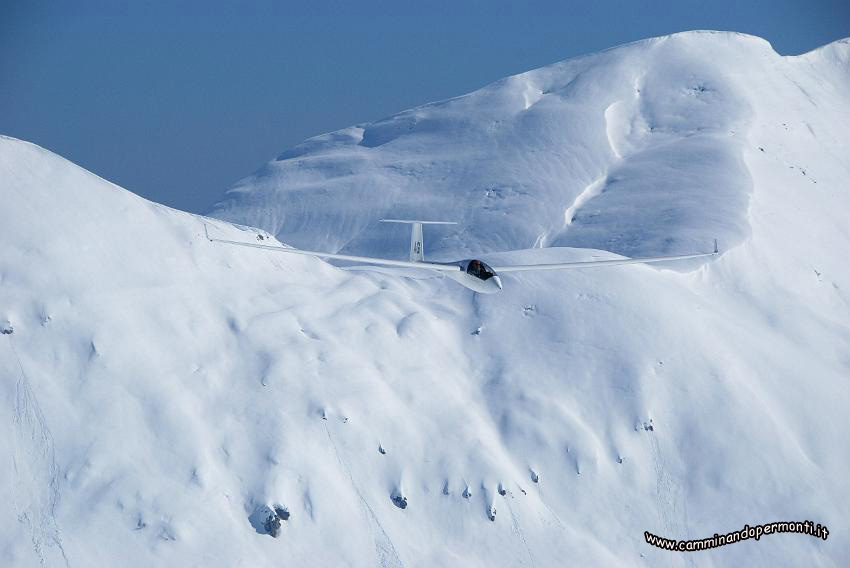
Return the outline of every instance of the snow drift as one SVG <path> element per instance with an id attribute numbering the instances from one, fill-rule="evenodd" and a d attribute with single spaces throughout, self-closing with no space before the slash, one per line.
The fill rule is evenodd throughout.
<path id="1" fill-rule="evenodd" d="M 850 458 L 843 436 L 850 427 L 850 271 L 848 79 L 850 43 L 840 41 L 800 57 L 779 57 L 763 40 L 736 34 L 690 33 L 640 42 L 509 78 L 469 95 L 307 141 L 238 185 L 214 214 L 264 229 L 295 245 L 404 256 L 405 236 L 371 224 L 388 213 L 462 221 L 461 230 L 426 233 L 426 246 L 445 258 L 484 251 L 488 260 L 533 261 L 588 257 L 603 249 L 626 254 L 680 252 L 720 240 L 723 256 L 678 271 L 644 265 L 506 276 L 503 293 L 481 298 L 445 279 L 336 268 L 317 259 L 212 244 L 204 229 L 235 240 L 255 239 L 254 231 L 149 203 L 32 144 L 0 137 L 0 416 L 7 426 L 0 448 L 0 558 L 5 565 L 338 565 L 771 565 L 777 563 L 839 565 L 849 556 Z M 704 538 L 762 522 L 809 520 L 829 526 L 829 540 L 783 533 L 694 554 L 662 551 L 645 543 L 644 531 L 675 539 Z"/>
<path id="2" fill-rule="evenodd" d="M 401 230 L 389 231 L 375 221 L 388 215 L 461 221 L 458 230 L 438 233 L 429 246 L 437 255 L 447 257 L 544 246 L 576 246 L 609 250 L 632 256 L 700 250 L 717 237 L 730 248 L 743 242 L 752 231 L 747 214 L 754 183 L 744 152 L 782 138 L 753 136 L 764 127 L 800 129 L 796 133 L 835 153 L 841 126 L 831 120 L 847 115 L 847 43 L 839 42 L 801 57 L 781 57 L 761 38 L 732 33 L 694 32 L 642 41 L 510 77 L 467 95 L 413 109 L 379 121 L 316 137 L 285 153 L 231 189 L 212 215 L 262 228 L 297 246 L 337 250 L 358 254 L 402 254 Z"/>

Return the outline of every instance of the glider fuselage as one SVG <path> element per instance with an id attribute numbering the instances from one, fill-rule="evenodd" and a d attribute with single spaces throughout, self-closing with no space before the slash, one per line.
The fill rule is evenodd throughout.
<path id="1" fill-rule="evenodd" d="M 451 264 L 456 264 L 460 266 L 461 270 L 456 272 L 446 272 L 446 276 L 457 282 L 467 288 L 479 293 L 490 294 L 496 293 L 502 290 L 502 286 L 501 279 L 492 268 L 482 261 L 475 259 L 470 259 Z"/>

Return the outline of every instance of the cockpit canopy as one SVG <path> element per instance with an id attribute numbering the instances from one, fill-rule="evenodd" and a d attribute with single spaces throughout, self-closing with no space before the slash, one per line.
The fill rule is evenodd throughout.
<path id="1" fill-rule="evenodd" d="M 482 261 L 478 260 L 469 260 L 466 270 L 467 274 L 475 277 L 483 281 L 485 281 L 496 275 L 492 268 Z"/>

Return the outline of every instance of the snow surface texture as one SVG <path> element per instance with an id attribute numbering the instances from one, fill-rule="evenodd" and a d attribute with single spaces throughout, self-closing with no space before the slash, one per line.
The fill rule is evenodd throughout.
<path id="1" fill-rule="evenodd" d="M 850 191 L 850 42 L 838 42 L 799 57 L 779 57 L 763 40 L 735 34 L 691 33 L 640 42 L 507 79 L 470 95 L 308 141 L 239 186 L 216 214 L 262 227 L 299 246 L 404 255 L 407 235 L 372 221 L 388 214 L 459 220 L 464 231 L 428 230 L 425 245 L 445 256 L 558 244 L 649 254 L 684 252 L 721 240 L 722 256 L 676 271 L 646 265 L 506 275 L 500 295 L 478 296 L 446 279 L 337 268 L 317 259 L 211 243 L 204 237 L 204 219 L 145 201 L 32 144 L 0 137 L 0 419 L 7 426 L 0 447 L 0 564 L 9 566 L 294 565 L 303 566 L 842 565 L 850 555 L 850 449 L 850 266 Z M 830 527 L 829 540 L 784 533 L 698 553 L 663 552 L 644 543 L 644 530 L 670 538 L 701 538 L 764 522 L 807 519 Z M 546 248 L 485 256 L 503 263 L 586 259 L 600 251 Z M 236 240 L 254 240 L 255 232 L 208 219 L 209 233 Z"/>
<path id="2" fill-rule="evenodd" d="M 802 175 L 806 165 L 782 153 L 791 139 L 839 158 L 848 98 L 847 42 L 838 42 L 800 57 L 781 57 L 761 38 L 732 33 L 692 32 L 638 42 L 509 77 L 465 96 L 413 109 L 383 120 L 316 137 L 287 152 L 235 186 L 213 212 L 213 216 L 266 229 L 294 246 L 359 254 L 404 254 L 404 228 L 383 226 L 375 221 L 386 216 L 460 221 L 458 228 L 431 231 L 427 249 L 439 259 L 497 251 L 549 246 L 574 246 L 609 250 L 631 256 L 704 250 L 716 237 L 728 248 L 744 243 L 752 231 L 748 210 L 756 180 L 747 156 L 757 143 L 778 163 Z"/>

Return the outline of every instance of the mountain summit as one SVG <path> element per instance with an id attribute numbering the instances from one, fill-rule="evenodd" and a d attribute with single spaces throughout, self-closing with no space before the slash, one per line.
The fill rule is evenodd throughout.
<path id="1" fill-rule="evenodd" d="M 840 162 L 837 150 L 848 142 L 843 118 L 850 107 L 849 44 L 842 40 L 799 57 L 781 57 L 761 38 L 728 32 L 687 32 L 629 44 L 503 79 L 465 96 L 423 106 L 374 122 L 315 137 L 288 151 L 235 185 L 213 211 L 212 216 L 265 229 L 297 247 L 332 252 L 400 257 L 405 250 L 402 232 L 376 223 L 379 218 L 394 217 L 459 221 L 458 228 L 432 233 L 428 246 L 438 257 L 455 258 L 494 251 L 559 246 L 603 249 L 630 256 L 673 254 L 705 249 L 716 237 L 727 249 L 743 243 L 753 231 L 748 213 L 758 179 L 747 157 L 754 151 L 763 151 L 786 167 L 809 173 L 814 164 L 786 162 L 789 141 Z"/>

